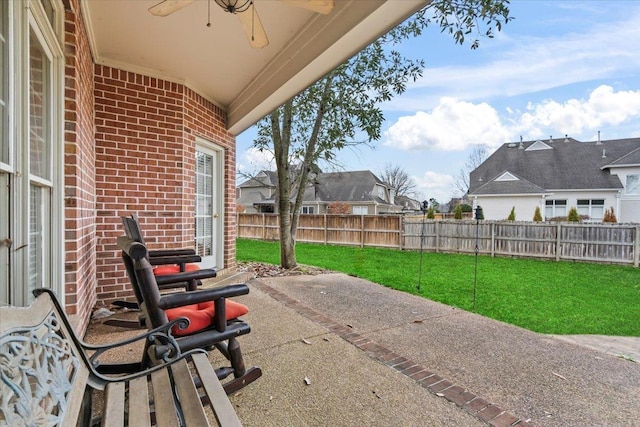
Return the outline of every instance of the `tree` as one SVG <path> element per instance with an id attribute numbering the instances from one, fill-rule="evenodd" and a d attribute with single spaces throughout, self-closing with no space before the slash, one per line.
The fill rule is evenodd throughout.
<path id="1" fill-rule="evenodd" d="M 408 58 L 394 48 L 403 40 L 418 36 L 433 21 L 451 34 L 456 43 L 462 44 L 467 36 L 475 30 L 479 35 L 493 37 L 493 28 L 500 30 L 502 25 L 510 20 L 507 0 L 436 0 L 325 76 L 275 110 L 258 123 L 258 136 L 253 145 L 260 150 L 273 150 L 277 172 L 277 204 L 279 219 L 281 267 L 292 268 L 296 266 L 295 241 L 300 211 L 311 167 L 321 161 L 336 162 L 336 153 L 346 147 L 371 143 L 379 139 L 384 118 L 380 105 L 405 91 L 407 83 L 421 77 L 425 61 Z M 478 47 L 477 38 L 471 45 L 472 50 Z M 292 175 L 292 165 L 300 172 Z"/>
<path id="2" fill-rule="evenodd" d="M 507 220 L 511 221 L 515 221 L 516 220 L 515 207 L 515 205 L 510 212 L 509 216 L 508 216 Z"/>
<path id="3" fill-rule="evenodd" d="M 539 206 L 537 206 L 534 212 L 533 221 L 537 222 L 541 222 L 542 220 L 541 211 Z"/>
<path id="4" fill-rule="evenodd" d="M 440 212 L 440 205 L 438 201 L 434 198 L 430 198 L 429 201 L 430 205 L 434 210 L 436 212 Z"/>
<path id="5" fill-rule="evenodd" d="M 487 145 L 475 145 L 473 148 L 463 168 L 459 170 L 454 182 L 454 188 L 462 195 L 466 194 L 470 187 L 469 177 L 471 172 L 481 165 L 487 158 L 489 154 Z"/>
<path id="6" fill-rule="evenodd" d="M 430 206 L 427 212 L 427 219 L 435 219 L 435 211 L 433 206 L 434 205 Z"/>
<path id="7" fill-rule="evenodd" d="M 454 219 L 458 220 L 463 218 L 463 212 L 462 205 L 458 205 L 455 207 L 454 214 Z"/>
<path id="8" fill-rule="evenodd" d="M 414 195 L 416 186 L 413 180 L 400 165 L 386 164 L 384 169 L 379 176 L 380 179 L 395 191 L 396 195 L 401 196 L 407 196 Z"/>
<path id="9" fill-rule="evenodd" d="M 605 223 L 617 223 L 617 218 L 614 212 L 614 210 L 612 206 L 610 209 L 606 209 L 605 212 L 602 222 Z"/>
<path id="10" fill-rule="evenodd" d="M 571 207 L 573 208 L 570 208 L 567 218 L 567 221 L 572 222 L 580 222 L 580 217 L 577 211 L 576 207 Z"/>

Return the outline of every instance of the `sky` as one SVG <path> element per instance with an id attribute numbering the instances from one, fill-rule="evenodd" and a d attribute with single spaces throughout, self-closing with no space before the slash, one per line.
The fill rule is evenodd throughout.
<path id="1" fill-rule="evenodd" d="M 454 185 L 456 177 L 465 166 L 474 147 L 483 144 L 492 152 L 504 143 L 568 136 L 581 141 L 596 141 L 599 131 L 601 140 L 640 137 L 640 0 L 545 1 L 533 0 L 512 0 L 510 7 L 513 20 L 492 38 L 480 37 L 480 48 L 472 50 L 469 43 L 458 45 L 434 24 L 418 38 L 405 42 L 400 49 L 408 56 L 424 59 L 426 64 L 422 77 L 409 85 L 403 94 L 382 105 L 385 121 L 382 128 L 382 138 L 369 146 L 348 149 L 337 153 L 343 171 L 369 170 L 380 176 L 387 166 L 400 166 L 414 180 L 417 200 L 434 198 L 442 204 L 461 195 Z M 265 169 L 276 170 L 273 161 L 250 147 L 257 132 L 251 128 L 237 136 L 237 169 L 245 173 Z"/>

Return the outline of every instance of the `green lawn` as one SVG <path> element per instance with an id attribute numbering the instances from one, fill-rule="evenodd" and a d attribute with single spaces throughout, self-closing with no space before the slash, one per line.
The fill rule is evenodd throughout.
<path id="1" fill-rule="evenodd" d="M 477 262 L 476 313 L 541 333 L 564 334 L 598 334 L 628 336 L 640 336 L 640 269 L 625 266 L 503 258 L 479 256 Z M 298 263 L 344 272 L 388 287 L 418 295 L 473 312 L 473 296 L 475 255 L 423 253 L 421 285 L 417 290 L 421 253 L 375 248 L 360 248 L 298 243 L 296 253 Z M 237 260 L 242 261 L 255 261 L 279 265 L 279 243 L 237 239 Z"/>

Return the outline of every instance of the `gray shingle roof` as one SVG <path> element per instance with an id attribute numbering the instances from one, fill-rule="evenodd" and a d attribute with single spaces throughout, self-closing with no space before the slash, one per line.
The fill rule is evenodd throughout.
<path id="1" fill-rule="evenodd" d="M 328 202 L 340 201 L 347 202 L 370 201 L 374 200 L 380 203 L 387 203 L 372 194 L 376 183 L 383 183 L 370 171 L 354 171 L 348 172 L 324 173 L 317 175 L 316 179 L 312 181 L 317 183 L 317 199 Z"/>
<path id="2" fill-rule="evenodd" d="M 470 194 L 508 194 L 532 192 L 535 186 L 543 190 L 578 189 L 618 189 L 623 187 L 617 176 L 611 174 L 608 168 L 613 165 L 630 164 L 638 160 L 640 145 L 640 138 L 613 140 L 598 142 L 581 142 L 574 139 L 559 138 L 543 142 L 553 148 L 542 150 L 525 150 L 537 141 L 522 142 L 524 149 L 520 149 L 518 143 L 504 144 L 481 165 L 470 174 Z M 494 181 L 506 170 L 524 181 Z"/>

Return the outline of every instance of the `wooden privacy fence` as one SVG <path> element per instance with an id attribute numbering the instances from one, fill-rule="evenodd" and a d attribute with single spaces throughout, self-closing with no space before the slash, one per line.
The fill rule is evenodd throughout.
<path id="1" fill-rule="evenodd" d="M 478 253 L 494 256 L 511 256 L 628 264 L 638 267 L 640 263 L 640 224 L 594 224 L 487 221 L 452 220 L 438 221 L 392 215 L 384 216 L 330 215 L 300 215 L 296 241 L 302 242 L 370 247 L 382 247 L 406 250 L 421 250 L 440 252 L 475 253 L 477 244 Z M 247 214 L 238 214 L 238 237 L 265 240 L 279 240 L 278 214 Z"/>

